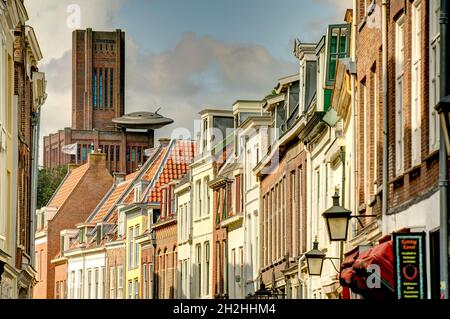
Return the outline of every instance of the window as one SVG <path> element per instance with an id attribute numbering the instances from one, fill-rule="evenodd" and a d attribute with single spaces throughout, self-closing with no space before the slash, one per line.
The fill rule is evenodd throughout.
<path id="1" fill-rule="evenodd" d="M 134 299 L 139 299 L 139 283 L 138 279 L 135 279 L 134 282 Z"/>
<path id="2" fill-rule="evenodd" d="M 133 227 L 129 227 L 128 234 L 128 239 L 127 237 L 128 243 L 128 269 L 132 269 L 133 267 L 133 246 L 134 248 L 133 239 Z"/>
<path id="3" fill-rule="evenodd" d="M 78 284 L 77 299 L 83 299 L 83 284 L 84 280 L 83 275 L 83 270 L 81 269 L 79 270 L 78 271 Z"/>
<path id="4" fill-rule="evenodd" d="M 55 299 L 61 299 L 60 294 L 60 283 L 59 281 L 55 283 Z"/>
<path id="5" fill-rule="evenodd" d="M 202 195 L 201 182 L 199 179 L 196 183 L 196 187 L 197 201 L 197 208 L 196 206 L 197 212 L 197 216 L 199 219 L 202 215 Z"/>
<path id="6" fill-rule="evenodd" d="M 209 270 L 210 262 L 210 247 L 209 242 L 206 242 L 204 248 L 205 246 L 205 294 L 208 295 L 209 293 L 209 288 L 210 274 Z"/>
<path id="7" fill-rule="evenodd" d="M 118 236 L 121 237 L 124 235 L 125 216 L 125 215 L 123 211 L 119 210 L 118 228 Z"/>
<path id="8" fill-rule="evenodd" d="M 207 217 L 210 213 L 209 209 L 210 207 L 210 190 L 208 185 L 209 181 L 209 177 L 206 177 L 204 181 L 204 192 L 205 204 L 204 202 L 205 208 L 205 213 Z"/>
<path id="9" fill-rule="evenodd" d="M 338 59 L 348 57 L 349 53 L 349 33 L 350 35 L 349 25 L 345 24 L 339 25 L 329 25 L 327 40 L 328 40 L 327 63 L 326 86 L 331 86 L 334 84 L 336 67 Z"/>
<path id="10" fill-rule="evenodd" d="M 363 130 L 363 151 L 364 149 L 363 158 L 363 168 L 361 173 L 364 183 L 363 181 L 364 196 L 363 200 L 365 200 L 365 196 L 367 196 L 367 184 L 368 170 L 367 172 L 368 164 L 368 157 L 369 143 L 368 145 L 370 130 L 368 126 L 369 122 L 370 124 L 369 117 L 370 113 L 368 103 L 369 95 L 365 80 L 361 83 L 362 97 L 363 127 L 362 132 Z"/>
<path id="11" fill-rule="evenodd" d="M 99 299 L 99 286 L 100 288 L 99 281 L 99 269 L 95 269 L 94 273 L 95 279 L 94 295 L 94 299 Z"/>
<path id="12" fill-rule="evenodd" d="M 88 276 L 87 281 L 88 279 L 87 291 L 88 289 L 87 294 L 87 299 L 91 299 L 92 289 L 92 271 L 90 268 L 88 271 Z"/>
<path id="13" fill-rule="evenodd" d="M 105 104 L 105 110 L 107 110 L 109 105 L 108 100 L 108 69 L 105 69 L 104 73 L 105 81 L 104 79 L 105 85 L 104 84 L 105 91 L 105 98 L 104 96 Z"/>
<path id="14" fill-rule="evenodd" d="M 94 72 L 93 87 L 93 101 L 94 109 L 97 109 L 97 85 L 98 81 L 97 74 L 97 70 L 95 67 L 93 74 Z"/>
<path id="15" fill-rule="evenodd" d="M 138 225 L 139 226 L 135 226 L 134 240 L 135 246 L 135 252 L 134 268 L 137 268 L 139 264 L 139 244 L 138 244 L 136 239 L 135 238 L 139 236 L 140 232 L 140 226 Z"/>
<path id="16" fill-rule="evenodd" d="M 201 246 L 199 243 L 196 247 L 196 257 L 197 275 L 197 287 L 198 297 L 201 297 L 202 282 L 201 278 L 202 274 L 201 269 Z"/>
<path id="17" fill-rule="evenodd" d="M 176 197 L 174 191 L 174 187 L 172 184 L 170 187 L 170 214 L 175 214 L 176 206 Z"/>
<path id="18" fill-rule="evenodd" d="M 133 299 L 133 284 L 132 280 L 129 280 L 128 283 L 128 299 Z"/>
<path id="19" fill-rule="evenodd" d="M 396 139 L 395 149 L 396 175 L 400 175 L 403 173 L 404 165 L 404 82 L 403 78 L 404 72 L 404 60 L 405 56 L 404 39 L 404 15 L 396 22 L 395 33 L 396 33 L 395 40 L 395 72 L 396 76 L 395 89 L 395 141 Z"/>
<path id="20" fill-rule="evenodd" d="M 440 102 L 440 21 L 440 0 L 431 0 L 430 3 L 430 66 L 430 93 L 429 114 L 430 124 L 429 122 L 430 130 L 429 135 L 430 144 L 430 152 L 439 149 L 439 134 L 440 136 L 439 116 L 434 107 Z"/>
<path id="21" fill-rule="evenodd" d="M 123 297 L 123 266 L 118 266 L 118 270 L 117 271 L 118 275 L 117 290 L 117 297 L 118 299 L 122 299 Z"/>
<path id="22" fill-rule="evenodd" d="M 296 175 L 295 171 L 291 171 L 291 192 L 292 196 L 291 207 L 291 222 L 292 220 L 291 229 L 292 253 L 293 256 L 296 256 L 297 252 L 296 230 L 297 228 L 297 194 L 296 179 Z"/>
<path id="23" fill-rule="evenodd" d="M 203 137 L 202 135 L 203 141 L 202 140 L 203 146 L 203 151 L 206 151 L 206 149 L 208 141 L 208 136 L 207 138 L 208 132 L 208 121 L 206 117 L 203 121 Z"/>
<path id="24" fill-rule="evenodd" d="M 110 69 L 110 96 L 109 100 L 110 104 L 110 108 L 113 109 L 113 102 L 114 96 L 113 92 L 114 82 L 114 69 Z"/>
<path id="25" fill-rule="evenodd" d="M 373 110 L 373 147 L 374 151 L 373 170 L 373 186 L 374 184 L 373 194 L 377 194 L 377 180 L 378 174 L 377 176 L 378 160 L 378 126 L 379 128 L 378 121 L 378 81 L 376 69 L 373 73 L 373 85 L 374 89 Z"/>
<path id="26" fill-rule="evenodd" d="M 110 267 L 110 284 L 109 282 L 110 288 L 110 294 L 109 298 L 111 299 L 115 299 L 116 298 L 115 293 L 115 282 L 116 276 L 115 271 L 115 267 Z"/>
<path id="27" fill-rule="evenodd" d="M 422 5 L 421 0 L 416 0 L 413 5 L 412 12 L 412 58 L 411 75 L 412 79 L 411 86 L 411 132 L 412 136 L 411 147 L 411 160 L 413 166 L 421 163 L 421 102 L 420 98 L 421 90 L 421 50 L 422 28 L 421 18 L 422 16 Z"/>
<path id="28" fill-rule="evenodd" d="M 99 82 L 99 109 L 102 110 L 103 108 L 103 69 L 100 69 Z"/>
<path id="29" fill-rule="evenodd" d="M 143 299 L 147 299 L 147 289 L 148 285 L 147 270 L 147 264 L 143 264 L 142 276 L 143 280 Z"/>

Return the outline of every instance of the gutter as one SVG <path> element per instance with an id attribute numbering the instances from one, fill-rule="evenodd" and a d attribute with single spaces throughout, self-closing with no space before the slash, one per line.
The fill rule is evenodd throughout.
<path id="1" fill-rule="evenodd" d="M 439 240 L 440 258 L 440 289 L 441 299 L 448 299 L 449 290 L 448 289 L 448 203 L 448 157 L 445 140 L 445 132 L 441 123 L 440 136 L 439 169 L 440 206 L 440 236 Z M 448 40 L 448 0 L 440 0 L 440 34 L 441 42 L 440 55 L 441 59 L 440 64 L 440 96 L 441 102 L 444 97 L 448 96 L 448 79 L 449 75 L 448 66 L 448 55 L 449 49 Z"/>
<path id="2" fill-rule="evenodd" d="M 34 118 L 31 119 L 32 128 L 33 132 L 32 149 L 31 168 L 31 182 L 30 180 L 31 187 L 30 212 L 29 233 L 30 261 L 31 266 L 35 269 L 35 237 L 36 221 L 37 199 L 38 171 L 39 154 L 40 124 L 40 110 L 44 103 L 48 95 L 44 93 L 44 97 L 40 98 L 34 114 Z M 33 77 L 38 75 L 43 73 L 34 72 Z M 33 79 L 34 81 L 38 81 L 38 79 Z"/>
<path id="3" fill-rule="evenodd" d="M 388 94 L 387 74 L 388 70 L 387 33 L 387 6 L 388 0 L 383 0 L 382 3 L 382 92 L 383 120 L 383 136 L 382 181 L 382 233 L 383 235 L 387 234 L 388 227 L 387 226 L 388 200 L 388 159 L 389 155 L 388 150 L 389 145 L 388 134 Z"/>

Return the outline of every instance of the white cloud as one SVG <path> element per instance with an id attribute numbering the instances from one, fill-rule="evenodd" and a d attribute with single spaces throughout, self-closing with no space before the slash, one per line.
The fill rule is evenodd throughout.
<path id="1" fill-rule="evenodd" d="M 231 108 L 231 104 L 238 99 L 261 99 L 272 89 L 278 78 L 296 72 L 296 64 L 275 59 L 264 47 L 252 44 L 226 43 L 210 36 L 200 37 L 192 33 L 186 33 L 174 48 L 158 54 L 143 50 L 140 45 L 130 34 L 126 34 L 126 112 L 141 110 L 153 111 L 162 106 L 160 113 L 175 120 L 174 124 L 157 132 L 157 136 L 170 136 L 172 128 L 179 127 L 193 128 L 193 120 L 198 119 L 198 112 L 204 107 L 221 108 Z M 71 51 L 73 30 L 67 26 L 67 8 L 73 1 L 65 0 L 25 1 L 30 18 L 28 24 L 34 27 L 44 56 L 40 69 L 46 73 L 48 98 L 43 109 L 41 125 L 41 136 L 47 135 L 65 127 L 71 127 L 72 86 L 71 81 L 72 56 Z M 113 30 L 120 27 L 115 23 L 115 13 L 126 0 L 76 0 L 81 9 L 81 29 L 89 27 L 95 30 Z"/>
<path id="2" fill-rule="evenodd" d="M 44 58 L 41 64 L 46 64 L 52 59 L 58 58 L 62 57 L 65 52 L 71 49 L 72 42 L 72 38 L 71 34 L 74 29 L 69 26 L 67 22 L 71 16 L 71 12 L 67 12 L 70 5 L 78 5 L 80 9 L 80 29 L 88 28 L 99 29 L 111 28 L 115 22 L 115 14 L 120 7 L 128 0 L 41 0 L 25 0 L 25 4 L 30 18 L 27 23 L 35 29 L 41 48 L 44 53 Z"/>

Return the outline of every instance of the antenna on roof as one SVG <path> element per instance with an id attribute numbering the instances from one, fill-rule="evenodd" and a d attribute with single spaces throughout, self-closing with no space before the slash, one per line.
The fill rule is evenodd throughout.
<path id="1" fill-rule="evenodd" d="M 159 114 L 158 113 L 161 108 L 160 106 L 155 112 L 155 114 Z"/>

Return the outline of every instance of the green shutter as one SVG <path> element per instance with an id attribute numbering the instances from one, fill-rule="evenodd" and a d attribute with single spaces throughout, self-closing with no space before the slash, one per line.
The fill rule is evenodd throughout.
<path id="1" fill-rule="evenodd" d="M 324 89 L 324 111 L 328 111 L 331 105 L 331 102 L 333 90 L 329 89 Z"/>

